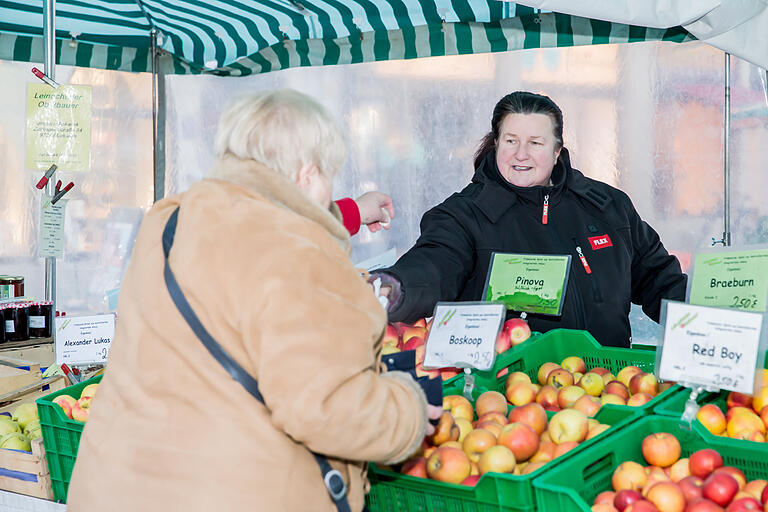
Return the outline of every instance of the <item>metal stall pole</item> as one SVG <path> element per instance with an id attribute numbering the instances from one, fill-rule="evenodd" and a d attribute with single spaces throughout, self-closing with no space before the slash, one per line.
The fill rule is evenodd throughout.
<path id="1" fill-rule="evenodd" d="M 44 73 L 55 80 L 56 33 L 55 28 L 55 16 L 56 4 L 55 0 L 44 0 L 43 5 L 43 28 L 44 50 Z M 56 311 L 56 257 L 45 257 L 45 296 L 46 300 L 54 301 L 52 310 Z M 45 193 L 52 197 L 55 193 L 56 175 L 55 171 L 50 177 L 45 187 Z M 52 334 L 56 330 L 52 328 Z"/>
<path id="2" fill-rule="evenodd" d="M 164 197 L 165 181 L 165 90 L 164 77 L 160 74 L 159 63 L 159 52 L 157 43 L 158 35 L 157 29 L 153 28 L 151 33 L 152 102 L 153 136 L 153 165 L 154 187 L 154 203 Z"/>
<path id="3" fill-rule="evenodd" d="M 724 91 L 725 96 L 724 101 L 724 221 L 723 246 L 731 246 L 730 215 L 730 125 L 731 103 L 730 74 L 730 54 L 726 52 L 724 64 L 725 64 L 724 74 L 725 78 Z"/>

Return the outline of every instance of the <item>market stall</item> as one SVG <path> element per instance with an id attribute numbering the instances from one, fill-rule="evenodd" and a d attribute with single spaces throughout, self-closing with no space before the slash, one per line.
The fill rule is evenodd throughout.
<path id="1" fill-rule="evenodd" d="M 353 242 L 356 262 L 392 249 L 401 254 L 418 236 L 418 221 L 424 211 L 466 183 L 474 144 L 485 131 L 487 113 L 500 95 L 517 88 L 540 90 L 559 97 L 565 113 L 582 124 L 565 136 L 586 174 L 626 190 L 685 266 L 692 252 L 716 238 L 742 245 L 766 241 L 766 207 L 760 192 L 768 184 L 760 166 L 765 156 L 766 81 L 751 49 L 723 68 L 723 53 L 696 41 L 695 21 L 640 25 L 635 19 L 608 18 L 541 5 L 557 14 L 510 3 L 469 2 L 465 5 L 411 2 L 270 5 L 227 2 L 228 10 L 205 4 L 193 12 L 181 5 L 160 7 L 129 3 L 82 10 L 76 3 L 58 2 L 54 33 L 45 44 L 41 6 L 0 7 L 0 60 L 0 68 L 14 82 L 0 85 L 6 98 L 22 97 L 27 84 L 38 81 L 29 71 L 33 62 L 45 61 L 46 75 L 62 84 L 93 85 L 91 170 L 86 174 L 60 170 L 49 186 L 55 194 L 55 180 L 77 182 L 69 194 L 64 255 L 44 268 L 38 255 L 41 192 L 33 187 L 46 169 L 24 170 L 24 109 L 15 98 L 0 126 L 0 145 L 8 156 L 0 172 L 11 186 L 0 192 L 9 214 L 3 227 L 0 272 L 25 275 L 28 292 L 20 294 L 57 299 L 55 309 L 77 315 L 111 313 L 143 211 L 157 198 L 181 192 L 202 176 L 213 160 L 209 147 L 216 121 L 227 99 L 247 89 L 296 88 L 317 97 L 348 125 L 351 157 L 337 194 L 354 195 L 377 188 L 394 195 L 399 213 L 390 232 L 363 235 Z M 425 503 L 510 510 L 534 509 L 539 498 L 533 481 L 546 473 L 482 480 L 474 491 L 398 477 L 383 468 L 373 470 L 374 489 L 369 502 L 373 510 L 423 509 Z M 497 373 L 518 369 L 534 378 L 544 362 L 589 353 L 600 360 L 588 364 L 617 374 L 631 361 L 650 373 L 656 361 L 646 354 L 605 354 L 595 345 L 574 353 L 538 351 L 535 338 L 499 356 L 492 377 L 479 375 L 473 398 L 490 391 L 505 393 L 507 384 Z M 612 432 L 652 411 L 652 406 L 605 408 L 596 418 Z M 3 347 L 26 351 L 45 346 L 44 367 L 54 362 L 51 335 Z M 632 333 L 639 342 L 658 339 L 654 325 L 635 310 Z M 445 373 L 445 395 L 464 395 L 464 376 Z M 53 497 L 64 502 L 70 467 L 58 473 Z M 574 460 L 600 444 L 597 438 L 559 460 Z M 55 429 L 77 425 L 54 409 Z M 724 106 L 731 106 L 732 127 L 724 132 Z M 29 308 L 54 305 L 38 302 L 26 305 L 26 315 L 39 316 Z M 733 173 L 729 184 L 725 178 L 728 157 Z M 712 45 L 739 55 L 739 47 Z M 658 403 L 674 394 L 658 390 Z M 38 394 L 53 399 L 53 387 Z M 395 346 L 405 343 L 400 331 Z M 53 310 L 42 314 L 52 322 Z"/>

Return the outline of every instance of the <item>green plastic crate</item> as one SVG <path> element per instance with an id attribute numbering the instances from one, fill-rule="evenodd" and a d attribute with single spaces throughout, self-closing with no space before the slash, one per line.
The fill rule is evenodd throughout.
<path id="1" fill-rule="evenodd" d="M 585 362 L 588 369 L 602 367 L 615 374 L 625 366 L 634 365 L 649 373 L 654 373 L 656 354 L 654 350 L 643 350 L 601 346 L 587 331 L 580 330 L 558 329 L 547 332 L 533 340 L 520 344 L 515 352 L 507 351 L 499 356 L 500 368 L 509 368 L 510 373 L 520 371 L 528 374 L 533 382 L 537 382 L 538 369 L 544 363 L 549 361 L 559 363 L 568 356 L 580 356 Z M 641 406 L 627 406 L 611 404 L 604 405 L 602 408 L 636 411 L 640 411 L 644 414 L 650 414 L 654 407 L 660 404 L 681 389 L 679 385 L 675 385 Z M 492 389 L 503 393 L 506 376 L 496 378 L 496 373 L 473 371 L 475 378 L 475 385 L 485 390 Z M 465 377 L 459 375 L 462 386 Z"/>
<path id="2" fill-rule="evenodd" d="M 373 512 L 433 512 L 525 512 L 537 510 L 533 486 L 533 481 L 567 459 L 609 436 L 611 432 L 629 424 L 639 417 L 639 413 L 631 408 L 625 410 L 609 410 L 602 408 L 595 417 L 599 422 L 612 425 L 611 429 L 589 440 L 528 475 L 494 474 L 483 475 L 474 487 L 452 484 L 410 476 L 379 468 L 374 464 L 370 465 L 368 475 L 372 488 L 366 498 L 368 508 Z M 462 394 L 464 383 L 444 387 L 444 395 Z M 482 391 L 476 388 L 471 392 L 474 400 Z M 548 411 L 549 418 L 555 414 Z"/>
<path id="3" fill-rule="evenodd" d="M 696 430 L 686 430 L 685 425 L 675 418 L 651 415 L 643 418 L 615 432 L 602 441 L 568 459 L 534 481 L 535 494 L 541 510 L 563 512 L 580 511 L 589 512 L 594 499 L 600 492 L 612 490 L 611 478 L 616 467 L 624 461 L 634 461 L 645 465 L 641 450 L 642 440 L 648 435 L 658 432 L 666 432 L 675 435 L 680 442 L 682 450 L 681 457 L 687 457 L 695 451 L 706 448 L 716 449 L 722 456 L 726 465 L 735 466 L 742 470 L 749 480 L 768 477 L 768 460 L 763 453 L 752 450 L 749 445 L 744 444 L 734 448 L 722 438 L 705 439 Z"/>
<path id="4" fill-rule="evenodd" d="M 36 400 L 43 439 L 51 480 L 54 498 L 57 502 L 66 503 L 67 492 L 77 454 L 84 423 L 66 417 L 62 409 L 52 401 L 58 395 L 69 395 L 78 399 L 86 386 L 101 382 L 102 374 L 85 381 L 47 395 Z"/>

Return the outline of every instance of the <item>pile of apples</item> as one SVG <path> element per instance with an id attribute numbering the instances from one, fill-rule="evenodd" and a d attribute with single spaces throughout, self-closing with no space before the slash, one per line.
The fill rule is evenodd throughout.
<path id="1" fill-rule="evenodd" d="M 92 401 L 96 393 L 98 386 L 97 382 L 84 387 L 78 400 L 69 395 L 64 394 L 56 396 L 52 401 L 60 407 L 68 418 L 81 422 L 86 422 L 88 418 Z"/>
<path id="2" fill-rule="evenodd" d="M 432 324 L 432 318 L 428 321 L 424 317 L 412 324 L 397 322 L 393 324 L 388 324 L 383 339 L 382 356 L 402 351 L 414 350 L 416 355 L 416 372 L 419 377 L 426 376 L 432 378 L 441 377 L 444 381 L 459 374 L 461 370 L 457 368 L 446 368 L 426 370 L 423 366 L 426 350 L 426 339 Z M 505 322 L 502 330 L 497 338 L 495 345 L 495 352 L 501 353 L 516 345 L 520 344 L 531 336 L 530 328 L 525 320 L 518 318 L 513 318 Z"/>
<path id="3" fill-rule="evenodd" d="M 0 448 L 27 451 L 31 451 L 31 441 L 42 436 L 36 405 L 33 403 L 24 403 L 15 408 L 11 416 L 0 415 Z"/>
<path id="4" fill-rule="evenodd" d="M 681 450 L 680 444 L 676 437 L 669 433 L 653 433 L 644 438 L 641 448 L 647 467 L 633 461 L 622 462 L 612 474 L 612 491 L 606 491 L 597 495 L 591 508 L 593 512 L 704 512 L 726 511 L 730 512 L 763 511 L 768 497 L 767 480 L 755 480 L 748 482 L 743 472 L 736 467 L 725 466 L 721 455 L 713 449 L 704 449 L 694 452 L 687 458 L 680 458 Z"/>
<path id="5" fill-rule="evenodd" d="M 568 452 L 584 441 L 590 439 L 607 430 L 611 426 L 589 418 L 583 413 L 574 409 L 560 411 L 548 420 L 546 411 L 540 404 L 531 403 L 509 410 L 506 398 L 500 392 L 488 391 L 477 397 L 474 409 L 470 401 L 459 395 L 448 395 L 443 398 L 444 411 L 433 435 L 426 438 L 420 450 L 401 467 L 401 473 L 446 482 L 474 486 L 484 473 L 510 473 L 516 475 L 525 475 L 537 470 L 548 462 Z"/>
<path id="6" fill-rule="evenodd" d="M 766 442 L 766 430 L 768 426 L 768 370 L 763 369 L 760 390 L 753 396 L 735 392 L 729 392 L 726 402 L 727 410 L 725 414 L 716 404 L 707 404 L 702 406 L 697 413 L 696 417 L 702 423 L 705 428 L 715 435 L 759 442 Z"/>
<path id="7" fill-rule="evenodd" d="M 533 383 L 527 373 L 515 372 L 507 375 L 505 382 L 505 396 L 512 405 L 519 406 L 534 402 L 543 406 L 545 410 L 556 411 L 568 408 L 574 408 L 583 412 L 588 416 L 594 416 L 603 404 L 613 404 L 635 406 L 640 406 L 653 399 L 656 395 L 672 386 L 671 382 L 659 383 L 653 374 L 646 373 L 637 366 L 629 366 L 622 368 L 616 376 L 600 366 L 587 371 L 586 364 L 579 356 L 566 357 L 560 364 L 546 362 L 540 367 L 537 374 L 538 383 Z"/>

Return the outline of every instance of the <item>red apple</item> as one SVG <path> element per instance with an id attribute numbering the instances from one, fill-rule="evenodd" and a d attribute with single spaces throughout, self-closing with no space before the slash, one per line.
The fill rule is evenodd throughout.
<path id="1" fill-rule="evenodd" d="M 726 509 L 726 512 L 740 512 L 759 511 L 763 511 L 763 505 L 759 501 L 752 497 L 743 497 L 741 498 L 735 499 L 730 503 Z"/>
<path id="2" fill-rule="evenodd" d="M 685 510 L 685 512 L 722 512 L 725 510 L 723 508 L 711 501 L 707 499 L 699 497 L 694 499 L 687 503 Z"/>
<path id="3" fill-rule="evenodd" d="M 471 468 L 469 459 L 461 449 L 450 447 L 440 447 L 432 454 L 427 461 L 427 472 L 430 478 L 443 482 L 456 483 L 461 483 L 464 479 L 470 475 Z"/>
<path id="4" fill-rule="evenodd" d="M 507 331 L 502 330 L 497 337 L 495 344 L 495 350 L 497 354 L 502 353 L 511 348 L 512 344 L 510 336 Z"/>
<path id="5" fill-rule="evenodd" d="M 616 492 L 613 503 L 614 507 L 620 512 L 622 512 L 630 505 L 635 502 L 643 499 L 642 495 L 637 490 L 631 489 L 624 489 Z"/>
<path id="6" fill-rule="evenodd" d="M 384 333 L 383 338 L 383 344 L 389 344 L 394 346 L 398 346 L 400 339 L 398 333 L 396 329 L 392 324 L 388 324 Z"/>
<path id="7" fill-rule="evenodd" d="M 696 476 L 691 475 L 684 478 L 677 482 L 678 486 L 680 487 L 687 502 L 689 502 L 697 498 L 701 498 L 702 494 L 703 480 Z"/>
<path id="8" fill-rule="evenodd" d="M 679 459 L 681 452 L 681 447 L 679 442 L 674 435 L 664 432 L 647 435 L 643 440 L 641 446 L 641 450 L 644 458 L 649 464 L 663 468 L 669 467 Z"/>
<path id="9" fill-rule="evenodd" d="M 526 321 L 520 318 L 513 318 L 506 321 L 504 324 L 503 330 L 508 332 L 512 346 L 515 346 L 527 340 L 531 335 L 530 327 Z"/>
<path id="10" fill-rule="evenodd" d="M 659 512 L 658 508 L 651 502 L 647 500 L 643 499 L 635 502 L 625 509 L 625 512 Z"/>
<path id="11" fill-rule="evenodd" d="M 695 452 L 689 456 L 689 462 L 691 474 L 699 477 L 703 479 L 707 477 L 716 469 L 723 466 L 723 460 L 721 455 L 716 451 L 712 449 L 703 449 Z"/>
<path id="12" fill-rule="evenodd" d="M 725 473 L 720 473 L 716 474 L 712 474 L 705 480 L 702 492 L 703 497 L 709 499 L 717 504 L 721 506 L 726 506 L 733 498 L 739 490 L 739 485 L 735 478 Z"/>
<path id="13" fill-rule="evenodd" d="M 478 475 L 471 475 L 465 478 L 461 483 L 461 485 L 470 486 L 474 487 L 477 483 L 480 478 L 480 477 L 479 473 Z"/>
<path id="14" fill-rule="evenodd" d="M 419 458 L 412 459 L 403 464 L 401 468 L 401 473 L 412 476 L 423 478 L 428 478 L 427 473 L 427 459 L 424 457 L 417 457 Z"/>
<path id="15" fill-rule="evenodd" d="M 74 397 L 67 395 L 57 395 L 52 401 L 58 405 L 59 405 L 62 410 L 67 417 L 71 419 L 72 417 L 72 410 L 77 401 Z"/>

